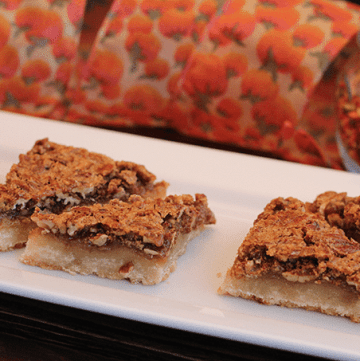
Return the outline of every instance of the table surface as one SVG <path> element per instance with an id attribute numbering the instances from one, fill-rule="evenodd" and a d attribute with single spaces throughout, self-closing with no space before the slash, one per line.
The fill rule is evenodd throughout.
<path id="1" fill-rule="evenodd" d="M 176 360 L 278 360 L 307 361 L 324 360 L 319 358 L 295 354 L 288 352 L 231 341 L 127 320 L 51 304 L 2 293 L 0 293 L 0 360 L 5 361 L 44 361 L 107 360 Z"/>
<path id="2" fill-rule="evenodd" d="M 0 361 L 39 361 L 108 360 L 248 360 L 256 361 L 265 360 L 319 361 L 324 359 L 297 354 L 198 334 L 97 314 L 90 312 L 42 302 L 3 293 L 0 293 Z M 130 133 L 207 147 L 270 157 L 272 155 L 252 152 L 227 145 L 224 145 L 187 138 L 171 130 L 165 129 L 157 129 L 140 128 L 125 131 Z"/>

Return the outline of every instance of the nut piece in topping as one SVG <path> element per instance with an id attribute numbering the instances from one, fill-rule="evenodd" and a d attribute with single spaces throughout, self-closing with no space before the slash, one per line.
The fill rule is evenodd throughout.
<path id="1" fill-rule="evenodd" d="M 351 238 L 360 243 L 360 197 L 349 197 L 346 192 L 339 193 L 332 191 L 327 191 L 317 196 L 314 202 L 307 205 L 310 211 L 315 213 L 318 212 L 323 215 L 329 224 L 343 230 L 348 238 Z"/>

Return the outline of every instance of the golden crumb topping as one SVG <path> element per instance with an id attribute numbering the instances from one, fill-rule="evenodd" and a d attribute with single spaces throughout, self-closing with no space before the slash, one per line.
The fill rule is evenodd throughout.
<path id="1" fill-rule="evenodd" d="M 294 198 L 277 198 L 271 202 L 259 216 L 240 247 L 232 272 L 237 277 L 247 276 L 254 277 L 261 274 L 270 273 L 281 275 L 288 280 L 302 282 L 311 281 L 320 282 L 324 280 L 337 284 L 346 284 L 354 286 L 360 292 L 359 266 L 355 263 L 360 261 L 360 244 L 347 237 L 341 229 L 330 226 L 322 214 L 309 211 L 306 204 Z"/>
<path id="2" fill-rule="evenodd" d="M 215 218 L 212 212 L 208 207 L 206 196 L 197 193 L 195 200 L 191 195 L 169 196 L 164 199 L 145 199 L 134 195 L 129 198 L 129 202 L 123 202 L 116 199 L 104 205 L 97 204 L 89 206 L 73 207 L 69 212 L 65 212 L 59 215 L 43 213 L 37 209 L 31 218 L 35 223 L 45 231 L 54 233 L 66 240 L 80 240 L 85 243 L 100 246 L 108 246 L 115 241 L 143 251 L 148 254 L 164 256 L 176 240 L 177 234 L 188 233 L 202 226 L 215 223 Z"/>
<path id="3" fill-rule="evenodd" d="M 312 212 L 318 212 L 323 215 L 330 225 L 343 229 L 348 238 L 352 238 L 358 242 L 360 242 L 360 197 L 350 197 L 344 192 L 340 193 L 329 191 L 321 194 L 316 198 L 314 202 L 307 205 Z"/>
<path id="4" fill-rule="evenodd" d="M 6 177 L 6 184 L 0 188 L 0 206 L 3 213 L 8 212 L 12 215 L 20 213 L 31 214 L 35 206 L 58 213 L 71 206 L 99 202 L 105 202 L 113 198 L 125 200 L 132 194 L 139 194 L 143 196 L 157 187 L 163 188 L 164 192 L 168 186 L 166 182 L 154 183 L 156 177 L 143 166 L 131 162 L 115 161 L 104 155 L 87 151 L 86 149 L 52 143 L 47 138 L 36 142 L 33 148 L 28 153 L 19 155 L 19 163 L 13 165 Z"/>

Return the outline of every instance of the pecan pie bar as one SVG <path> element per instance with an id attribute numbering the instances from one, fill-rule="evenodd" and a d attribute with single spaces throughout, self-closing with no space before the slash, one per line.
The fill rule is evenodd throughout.
<path id="1" fill-rule="evenodd" d="M 81 148 L 61 145 L 51 142 L 47 138 L 36 142 L 32 149 L 28 152 L 19 156 L 19 162 L 13 165 L 6 177 L 6 183 L 0 186 L 0 251 L 5 251 L 25 246 L 29 231 L 35 227 L 30 218 L 36 207 L 49 212 L 58 214 L 76 205 L 87 205 L 95 203 L 105 203 L 114 198 L 125 201 L 133 194 L 137 194 L 143 197 L 165 197 L 168 185 L 165 181 L 155 183 L 156 177 L 143 166 L 134 163 L 123 161 L 115 161 L 104 155 L 91 152 Z"/>
<path id="2" fill-rule="evenodd" d="M 127 279 L 134 283 L 141 283 L 147 285 L 156 284 L 164 280 L 175 270 L 178 257 L 183 254 L 189 241 L 201 233 L 206 225 L 216 223 L 212 211 L 208 208 L 206 196 L 197 193 L 195 200 L 191 195 L 169 196 L 164 199 L 144 199 L 139 196 L 132 195 L 126 203 L 115 199 L 104 205 L 97 204 L 90 206 L 73 207 L 69 212 L 65 212 L 59 215 L 44 213 L 37 209 L 31 218 L 39 226 L 31 232 L 25 250 L 20 259 L 23 263 L 48 269 L 63 270 L 73 274 L 77 273 L 86 275 L 93 274 L 106 278 L 115 279 Z"/>
<path id="3" fill-rule="evenodd" d="M 343 230 L 336 227 L 331 226 L 320 212 L 312 212 L 306 204 L 294 198 L 277 198 L 269 203 L 255 221 L 252 227 L 239 248 L 237 256 L 233 265 L 229 270 L 218 292 L 224 294 L 255 300 L 261 303 L 303 308 L 309 310 L 318 311 L 326 314 L 344 316 L 355 322 L 360 322 L 360 244 L 346 236 Z"/>

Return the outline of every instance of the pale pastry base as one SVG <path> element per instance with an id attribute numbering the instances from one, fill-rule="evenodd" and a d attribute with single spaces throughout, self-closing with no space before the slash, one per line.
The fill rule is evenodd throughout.
<path id="1" fill-rule="evenodd" d="M 229 295 L 254 300 L 262 304 L 301 308 L 311 311 L 315 311 L 330 315 L 342 316 L 350 318 L 354 322 L 360 322 L 360 300 L 356 292 L 350 288 L 337 286 L 325 281 L 319 284 L 312 282 L 308 282 L 302 283 L 289 281 L 281 276 L 271 275 L 265 275 L 255 278 L 249 277 L 245 277 L 238 279 L 231 277 L 229 270 L 223 283 L 217 292 L 220 294 Z"/>
<path id="2" fill-rule="evenodd" d="M 176 268 L 177 259 L 185 253 L 187 244 L 200 233 L 202 229 L 198 229 L 187 234 L 181 235 L 177 238 L 176 242 L 168 257 L 164 258 L 156 257 L 150 258 L 138 251 L 121 245 L 116 245 L 110 249 L 105 249 L 94 247 L 85 246 L 77 242 L 62 242 L 54 235 L 49 233 L 43 234 L 39 227 L 30 233 L 24 253 L 20 257 L 20 261 L 27 265 L 38 266 L 46 269 L 66 271 L 71 274 L 78 274 L 87 275 L 94 274 L 100 277 L 119 280 L 126 279 L 133 283 L 141 283 L 145 285 L 151 285 L 159 283 L 167 279 Z"/>
<path id="3" fill-rule="evenodd" d="M 24 247 L 27 241 L 29 232 L 37 226 L 29 219 L 31 218 L 13 219 L 3 218 L 0 222 L 0 251 L 3 252 L 12 250 L 18 248 Z"/>

